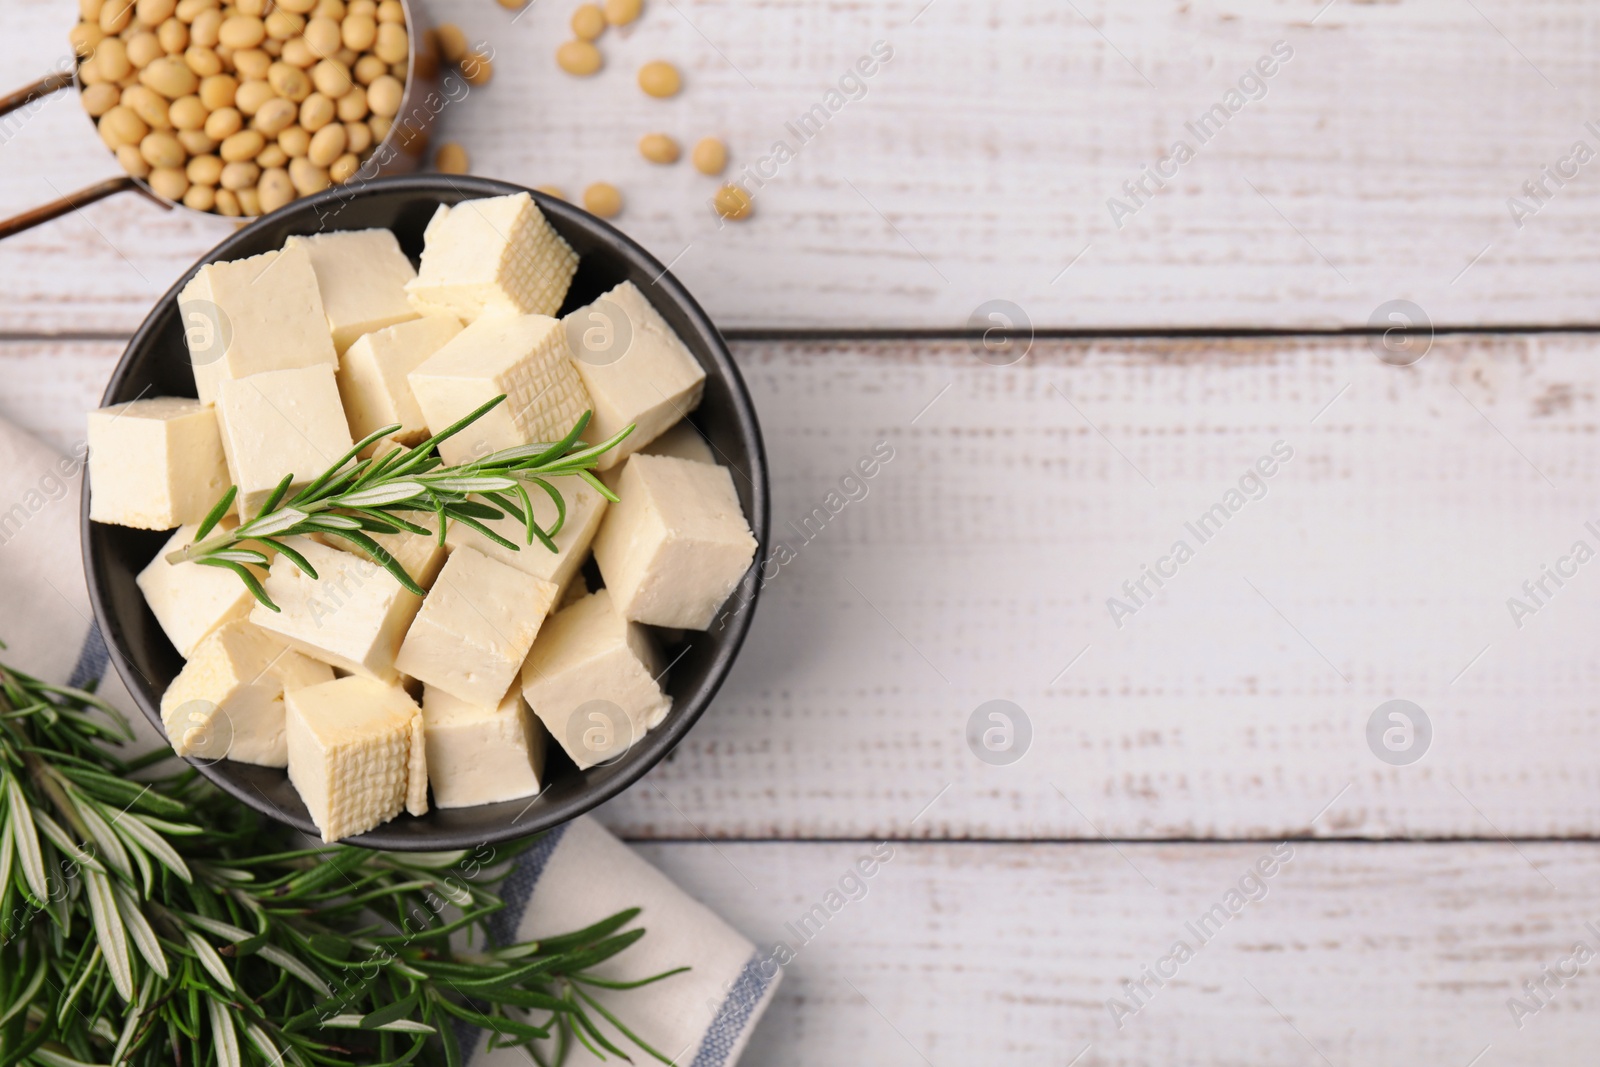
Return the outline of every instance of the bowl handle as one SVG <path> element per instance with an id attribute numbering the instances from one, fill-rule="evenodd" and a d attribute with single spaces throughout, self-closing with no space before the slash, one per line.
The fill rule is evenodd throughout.
<path id="1" fill-rule="evenodd" d="M 99 182 L 0 222 L 0 240 L 72 212 L 88 204 L 126 190 L 137 191 L 166 210 L 171 210 L 172 204 L 149 190 L 143 183 L 127 174 Z"/>
<path id="2" fill-rule="evenodd" d="M 0 98 L 0 115 L 6 114 L 41 98 L 73 85 L 75 80 L 73 72 L 69 71 L 64 72 L 56 71 L 12 93 Z"/>
<path id="3" fill-rule="evenodd" d="M 173 205 L 152 192 L 142 183 L 127 174 L 95 184 L 0 222 L 0 240 L 71 212 L 83 206 L 128 189 L 139 191 L 149 199 L 169 210 Z M 0 99 L 0 116 L 73 85 L 75 80 L 73 72 L 54 72 Z"/>

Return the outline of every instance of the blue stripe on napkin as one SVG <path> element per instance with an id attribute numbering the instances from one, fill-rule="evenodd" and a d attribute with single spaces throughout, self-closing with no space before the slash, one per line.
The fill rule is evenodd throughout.
<path id="1" fill-rule="evenodd" d="M 505 903 L 505 908 L 488 917 L 487 923 L 491 937 L 500 945 L 508 945 L 518 941 L 518 930 L 532 895 L 551 856 L 562 839 L 568 824 L 562 824 L 548 831 L 517 859 L 513 870 L 499 886 L 499 892 Z"/>
<path id="2" fill-rule="evenodd" d="M 67 683 L 72 688 L 82 688 L 92 682 L 96 682 L 103 678 L 109 665 L 109 651 L 97 622 L 92 622 L 86 635 L 76 663 Z"/>
<path id="3" fill-rule="evenodd" d="M 764 975 L 762 965 L 765 961 L 758 950 L 746 964 L 737 978 L 732 989 L 712 1021 L 690 1067 L 725 1067 L 755 1010 L 762 1001 L 778 970 L 772 966 L 773 975 Z"/>
<path id="4" fill-rule="evenodd" d="M 518 939 L 517 933 L 532 895 L 552 855 L 562 839 L 569 824 L 561 824 L 545 833 L 516 860 L 513 870 L 500 884 L 499 891 L 506 906 L 486 919 L 490 936 L 497 945 L 510 945 Z M 479 1029 L 463 1020 L 455 1019 L 453 1026 L 458 1045 L 463 1051 L 462 1064 L 469 1064 L 477 1052 Z"/>

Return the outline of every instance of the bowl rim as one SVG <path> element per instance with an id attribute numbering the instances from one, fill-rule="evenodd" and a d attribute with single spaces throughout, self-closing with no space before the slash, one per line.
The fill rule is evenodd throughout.
<path id="1" fill-rule="evenodd" d="M 119 357 L 99 400 L 101 408 L 120 401 L 114 399 L 131 373 L 133 355 L 154 342 L 159 311 L 175 303 L 183 287 L 206 264 L 237 257 L 241 246 L 288 215 L 311 212 L 320 218 L 323 205 L 388 192 L 437 194 L 443 191 L 468 194 L 470 198 L 528 193 L 543 213 L 588 230 L 614 253 L 649 272 L 670 303 L 683 312 L 726 384 L 739 433 L 748 442 L 752 507 L 748 518 L 758 546 L 755 559 L 730 596 L 742 598 L 723 631 L 726 635 L 708 666 L 705 681 L 634 747 L 649 746 L 635 765 L 524 821 L 521 817 L 494 831 L 385 832 L 391 822 L 337 843 L 402 851 L 425 851 L 469 848 L 527 837 L 575 819 L 631 787 L 674 749 L 706 710 L 727 678 L 748 634 L 762 586 L 763 547 L 769 543 L 770 489 L 764 442 L 749 391 L 719 329 L 675 275 L 641 245 L 609 223 L 561 199 L 513 183 L 483 177 L 429 173 L 378 177 L 362 182 L 358 188 L 336 186 L 255 218 L 201 255 L 151 307 Z M 111 624 L 108 596 L 93 547 L 89 514 L 92 455 L 87 459 L 80 492 L 80 543 L 89 600 L 111 662 L 140 711 L 165 737 L 158 701 L 149 693 L 149 683 L 124 652 L 120 630 Z M 213 784 L 259 813 L 316 837 L 319 833 L 311 821 L 287 813 L 259 791 L 214 771 L 216 763 L 184 758 Z"/>

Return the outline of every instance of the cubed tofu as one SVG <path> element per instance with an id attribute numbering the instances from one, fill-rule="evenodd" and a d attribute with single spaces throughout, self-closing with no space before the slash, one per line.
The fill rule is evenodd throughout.
<path id="1" fill-rule="evenodd" d="M 660 660 L 649 634 L 640 625 L 627 621 L 616 611 L 607 589 L 581 599 L 553 616 L 542 630 L 521 672 L 524 698 L 552 736 L 581 769 L 614 760 L 667 716 L 672 702 L 659 685 Z"/>
<path id="2" fill-rule="evenodd" d="M 758 545 L 742 512 L 729 471 L 721 467 L 671 457 L 636 454 L 624 466 L 616 491 L 621 500 L 610 507 L 593 544 L 596 561 L 620 613 L 630 620 L 658 626 L 705 631 L 752 562 Z"/>
<path id="3" fill-rule="evenodd" d="M 405 287 L 417 274 L 392 232 L 386 229 L 367 229 L 288 237 L 284 250 L 303 248 L 309 256 L 319 290 L 327 325 L 336 351 L 342 353 L 362 335 L 418 317 L 406 298 Z"/>
<path id="4" fill-rule="evenodd" d="M 177 755 L 210 760 L 223 758 L 270 767 L 287 767 L 284 692 L 334 680 L 332 668 L 292 650 L 287 644 L 250 623 L 240 619 L 223 625 L 200 642 L 184 667 L 161 696 L 161 715 L 170 743 Z"/>
<path id="5" fill-rule="evenodd" d="M 422 708 L 425 731 L 427 767 L 435 806 L 442 809 L 474 806 L 535 796 L 541 791 L 546 747 L 545 733 L 530 711 L 516 682 L 497 705 L 482 705 L 466 702 L 434 686 L 425 687 Z"/>
<path id="6" fill-rule="evenodd" d="M 704 435 L 691 423 L 686 420 L 680 422 L 656 438 L 640 451 L 653 455 L 668 456 L 700 463 L 717 464 L 717 459 L 712 447 Z"/>
<path id="7" fill-rule="evenodd" d="M 428 435 L 427 424 L 406 376 L 462 330 L 459 322 L 450 315 L 428 315 L 371 332 L 360 337 L 341 354 L 337 382 L 352 436 L 358 441 L 386 426 L 398 424 L 402 428 L 391 436 L 402 444 L 416 444 Z"/>
<path id="8" fill-rule="evenodd" d="M 403 588 L 388 572 L 370 560 L 302 537 L 294 537 L 285 542 L 302 554 L 318 574 L 315 579 L 305 574 L 288 556 L 278 555 L 263 584 L 270 598 L 281 608 L 277 613 L 258 603 L 251 612 L 251 621 L 284 639 L 293 647 L 322 662 L 387 683 L 396 681 L 395 658 L 423 599 Z"/>
<path id="9" fill-rule="evenodd" d="M 304 246 L 268 252 L 241 260 L 206 264 L 178 295 L 179 314 L 201 403 L 213 404 L 220 381 L 272 371 L 336 363 L 336 354 L 309 254 Z"/>
<path id="10" fill-rule="evenodd" d="M 368 533 L 369 537 L 394 558 L 419 586 L 425 589 L 431 588 L 449 552 L 448 544 L 440 544 L 436 532 L 423 535 L 404 531 L 395 533 Z M 313 538 L 325 545 L 371 559 L 365 550 L 356 545 L 321 534 L 313 534 Z M 374 449 L 373 458 L 381 460 L 394 450 L 409 451 L 404 446 L 385 438 Z M 436 531 L 437 518 L 426 513 L 413 513 L 407 516 L 409 520 Z"/>
<path id="11" fill-rule="evenodd" d="M 468 427 L 438 446 L 446 464 L 459 465 L 503 449 L 536 441 L 559 442 L 590 406 L 590 399 L 569 357 L 560 321 L 543 315 L 492 314 L 480 317 L 409 373 L 409 382 L 430 431 L 436 434 L 502 393 L 507 398 Z"/>
<path id="12" fill-rule="evenodd" d="M 558 593 L 556 586 L 489 558 L 469 547 L 454 549 L 409 630 L 394 664 L 399 671 L 470 703 L 497 704 L 515 677 Z"/>
<path id="13" fill-rule="evenodd" d="M 202 639 L 225 623 L 247 617 L 256 602 L 237 575 L 225 569 L 190 562 L 170 563 L 165 556 L 192 543 L 199 528 L 196 523 L 179 528 L 137 577 L 136 582 L 153 614 L 176 650 L 187 659 Z M 220 522 L 212 536 L 228 532 L 237 524 L 229 517 Z M 257 577 L 265 576 L 265 569 L 246 564 Z"/>
<path id="14" fill-rule="evenodd" d="M 425 309 L 446 308 L 468 323 L 489 309 L 525 314 L 555 315 L 559 311 L 577 267 L 578 257 L 569 244 L 554 230 L 527 193 L 439 205 L 425 232 L 419 275 L 405 286 L 414 303 Z"/>
<path id="15" fill-rule="evenodd" d="M 286 693 L 287 772 L 326 843 L 365 832 L 408 810 L 417 815 L 426 812 L 426 768 L 421 713 L 415 702 L 399 687 L 354 675 Z"/>
<path id="16" fill-rule="evenodd" d="M 599 458 L 598 469 L 609 469 L 640 450 L 698 406 L 704 390 L 705 371 L 661 315 L 634 284 L 626 280 L 589 305 L 567 315 L 562 322 L 571 355 L 593 405 L 594 417 L 584 438 L 595 443 L 607 440 L 630 424 L 636 425 L 627 438 Z"/>
<path id="17" fill-rule="evenodd" d="M 483 522 L 485 526 L 518 546 L 517 551 L 509 550 L 460 522 L 452 522 L 447 531 L 447 542 L 451 547 L 466 546 L 533 576 L 552 583 L 563 591 L 587 558 L 590 545 L 609 502 L 579 476 L 565 476 L 548 480 L 563 497 L 567 513 L 561 529 L 553 539 L 558 551 L 554 554 L 537 539 L 528 545 L 525 525 L 513 516 Z M 528 491 L 533 504 L 535 522 L 547 532 L 557 519 L 557 509 L 548 494 L 531 484 Z"/>
<path id="18" fill-rule="evenodd" d="M 185 398 L 152 398 L 113 405 L 88 414 L 88 440 L 91 464 L 90 518 L 94 521 L 162 531 L 202 520 L 230 484 L 215 411 L 197 400 Z"/>
<path id="19" fill-rule="evenodd" d="M 449 553 L 449 545 L 440 545 L 435 534 L 422 535 L 406 532 L 385 534 L 372 532 L 367 535 L 395 559 L 412 579 L 425 590 L 431 589 Z M 365 559 L 373 558 L 362 547 L 321 534 L 311 535 L 321 543 Z M 421 520 L 425 525 L 436 523 L 437 519 L 425 513 L 409 516 L 414 520 Z"/>
<path id="20" fill-rule="evenodd" d="M 649 455 L 670 456 L 695 462 L 717 464 L 717 458 L 710 443 L 693 424 L 684 419 L 639 451 Z M 619 485 L 623 464 L 598 472 L 598 477 L 614 493 Z"/>
<path id="21" fill-rule="evenodd" d="M 304 486 L 347 453 L 353 444 L 336 386 L 333 366 L 321 364 L 310 367 L 269 372 L 221 382 L 218 387 L 217 410 L 229 473 L 239 489 L 237 507 L 241 520 L 252 519 L 284 476 L 294 474 L 293 487 Z"/>

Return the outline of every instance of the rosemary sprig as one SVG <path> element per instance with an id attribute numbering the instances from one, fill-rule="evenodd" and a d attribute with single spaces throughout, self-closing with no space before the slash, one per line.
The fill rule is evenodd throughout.
<path id="1" fill-rule="evenodd" d="M 611 502 L 618 499 L 592 472 L 600 457 L 634 431 L 632 423 L 605 442 L 590 446 L 580 439 L 593 413 L 585 412 L 561 442 L 518 445 L 463 465 L 445 467 L 436 447 L 507 399 L 503 393 L 412 450 L 396 449 L 380 457 L 356 459 L 367 447 L 400 429 L 398 424 L 376 430 L 286 501 L 295 476 L 289 473 L 273 490 L 256 516 L 219 536 L 207 539 L 235 502 L 238 486 L 230 486 L 201 524 L 192 543 L 166 556 L 174 564 L 186 561 L 233 570 L 262 605 L 279 611 L 249 566 L 267 564 L 269 556 L 250 542 L 280 552 L 311 578 L 318 578 L 314 567 L 283 538 L 314 533 L 349 542 L 386 569 L 401 585 L 419 596 L 426 592 L 372 534 L 434 534 L 443 545 L 448 521 L 461 522 L 510 551 L 522 548 L 484 524 L 511 515 L 523 524 L 527 546 L 537 540 L 550 552 L 566 517 L 565 501 L 548 478 L 577 474 Z M 538 526 L 527 485 L 540 487 L 553 501 L 558 515 L 549 531 Z M 401 514 L 430 512 L 438 522 L 434 532 Z"/>
<path id="2" fill-rule="evenodd" d="M 632 908 L 570 935 L 506 946 L 494 945 L 486 920 L 504 906 L 491 889 L 510 857 L 483 845 L 473 853 L 397 854 L 344 846 L 305 848 L 289 828 L 267 822 L 188 770 L 150 778 L 170 749 L 125 762 L 107 746 L 132 737 L 124 720 L 90 693 L 58 687 L 0 665 L 0 1063 L 74 1067 L 91 1064 L 267 1067 L 348 1064 L 461 1064 L 460 1025 L 488 1029 L 493 1046 L 521 1046 L 542 1065 L 575 1042 L 621 1056 L 622 1043 L 669 1062 L 586 994 L 585 987 L 616 986 L 590 971 L 643 937 Z M 659 981 L 686 967 L 636 983 Z"/>

